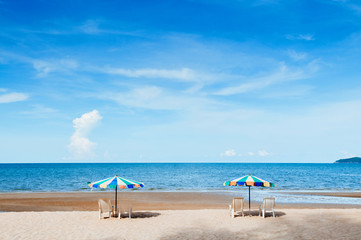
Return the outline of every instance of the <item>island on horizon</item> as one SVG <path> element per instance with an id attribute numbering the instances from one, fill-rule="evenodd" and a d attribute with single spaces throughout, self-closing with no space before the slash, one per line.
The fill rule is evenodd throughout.
<path id="1" fill-rule="evenodd" d="M 361 163 L 361 158 L 359 157 L 351 157 L 353 158 L 340 159 L 334 162 L 335 163 Z"/>

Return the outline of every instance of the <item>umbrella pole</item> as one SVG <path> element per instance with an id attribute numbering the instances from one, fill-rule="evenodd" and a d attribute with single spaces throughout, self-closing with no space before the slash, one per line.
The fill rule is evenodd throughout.
<path id="1" fill-rule="evenodd" d="M 250 185 L 249 187 L 249 213 L 251 216 L 250 207 L 250 197 L 251 199 L 250 190 Z"/>
<path id="2" fill-rule="evenodd" d="M 117 186 L 116 184 L 115 195 L 115 211 L 114 216 L 117 212 Z"/>

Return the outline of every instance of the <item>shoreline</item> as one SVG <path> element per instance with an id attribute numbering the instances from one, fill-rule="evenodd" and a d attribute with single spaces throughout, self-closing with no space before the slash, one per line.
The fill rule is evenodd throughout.
<path id="1" fill-rule="evenodd" d="M 60 192 L 16 193 L 0 193 L 0 211 L 14 211 L 18 212 L 33 211 L 98 211 L 98 199 L 110 199 L 114 205 L 114 192 L 109 191 L 105 192 L 94 191 L 92 192 Z M 189 210 L 212 209 L 227 209 L 233 197 L 239 197 L 239 194 L 234 193 L 212 192 L 157 192 L 135 191 L 133 192 L 118 192 L 118 204 L 120 207 L 132 205 L 135 210 Z M 336 209 L 353 208 L 361 209 L 361 204 L 344 204 L 312 203 L 278 203 L 276 197 L 276 208 L 281 209 L 308 209 L 323 208 L 327 209 L 334 208 Z M 330 192 L 326 193 L 320 192 L 315 193 L 303 192 L 298 194 L 343 197 L 361 198 L 361 192 L 350 192 L 346 193 Z M 258 209 L 259 202 L 255 201 L 251 201 L 251 209 Z M 245 209 L 248 209 L 248 197 L 245 197 Z"/>

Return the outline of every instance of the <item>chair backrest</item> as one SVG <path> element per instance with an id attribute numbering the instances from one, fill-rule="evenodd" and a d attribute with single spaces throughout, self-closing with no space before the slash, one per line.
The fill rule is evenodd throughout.
<path id="1" fill-rule="evenodd" d="M 99 204 L 99 208 L 101 211 L 102 212 L 108 212 L 111 208 L 111 204 L 110 200 L 107 200 L 99 199 L 98 204 Z"/>
<path id="2" fill-rule="evenodd" d="M 266 209 L 273 209 L 275 206 L 275 198 L 264 198 L 263 203 L 263 208 Z"/>
<path id="3" fill-rule="evenodd" d="M 244 208 L 244 198 L 233 198 L 233 209 L 236 210 L 240 210 Z"/>

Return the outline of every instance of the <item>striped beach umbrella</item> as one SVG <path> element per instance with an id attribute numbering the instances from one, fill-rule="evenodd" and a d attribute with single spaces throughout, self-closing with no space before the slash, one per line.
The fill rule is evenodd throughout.
<path id="1" fill-rule="evenodd" d="M 249 212 L 250 210 L 250 196 L 251 198 L 250 192 L 250 188 L 251 186 L 262 187 L 276 187 L 276 184 L 266 181 L 257 177 L 253 176 L 249 174 L 239 178 L 229 181 L 224 182 L 223 186 L 248 186 L 249 188 Z"/>
<path id="2" fill-rule="evenodd" d="M 117 211 L 117 189 L 135 188 L 139 188 L 144 187 L 144 184 L 143 183 L 134 181 L 119 177 L 117 174 L 116 176 L 105 179 L 98 181 L 90 183 L 87 185 L 91 188 L 114 188 L 115 190 L 115 211 Z"/>

